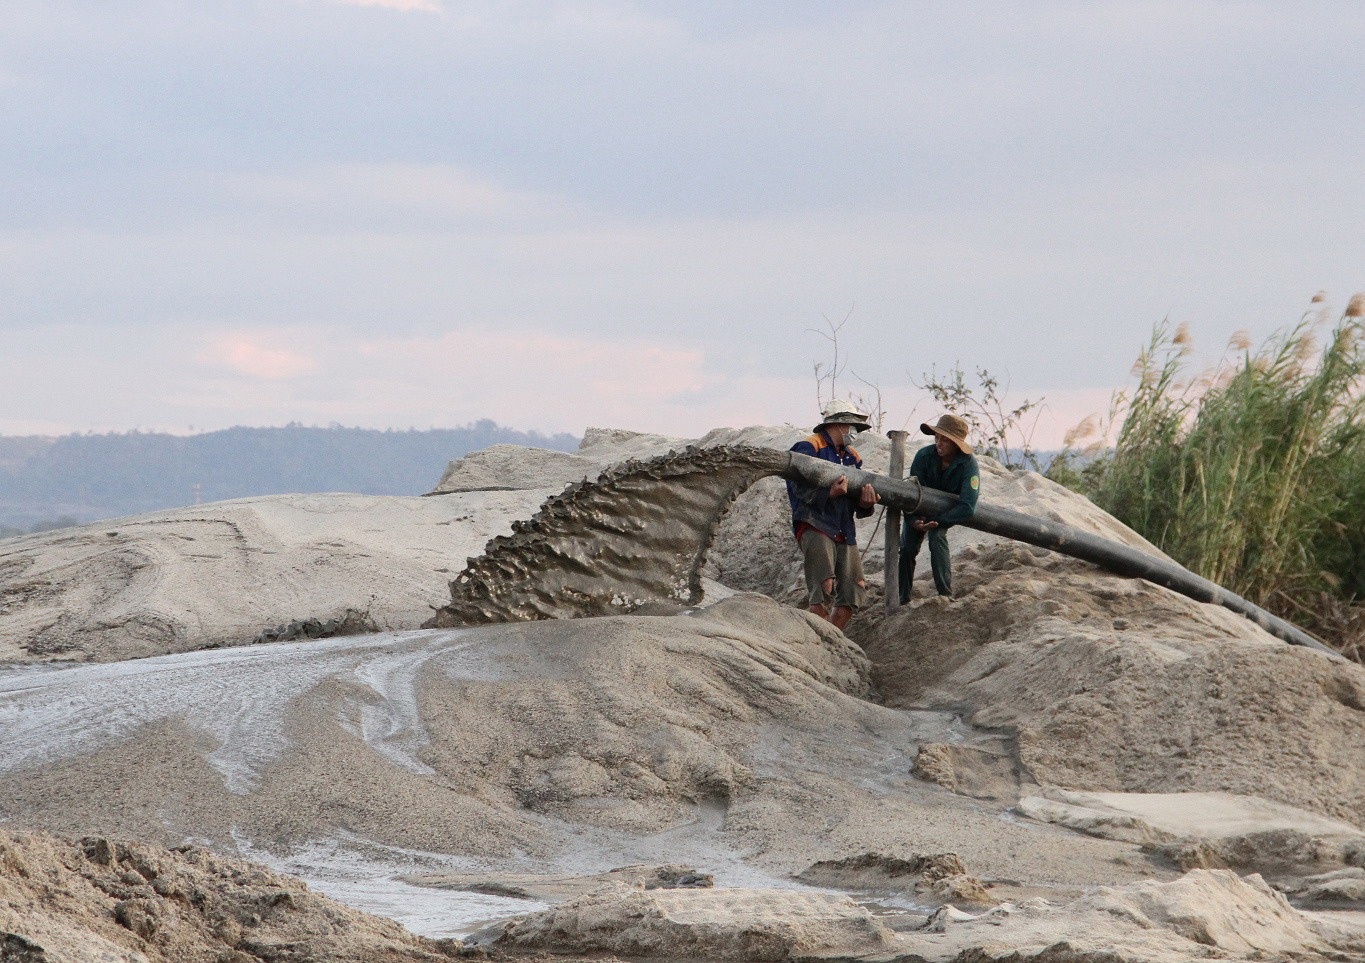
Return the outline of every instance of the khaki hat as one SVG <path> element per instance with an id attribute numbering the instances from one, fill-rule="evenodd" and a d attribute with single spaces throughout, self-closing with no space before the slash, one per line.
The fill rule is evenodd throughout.
<path id="1" fill-rule="evenodd" d="M 923 422 L 920 427 L 922 432 L 927 435 L 937 435 L 947 438 L 956 444 L 962 452 L 969 455 L 973 453 L 973 447 L 967 440 L 968 424 L 963 418 L 950 414 L 944 414 L 939 419 L 935 426 Z"/>
<path id="2" fill-rule="evenodd" d="M 827 425 L 834 424 L 845 424 L 852 425 L 857 432 L 865 431 L 871 427 L 868 423 L 868 416 L 849 400 L 832 400 L 822 412 L 822 420 L 813 430 L 818 431 Z"/>

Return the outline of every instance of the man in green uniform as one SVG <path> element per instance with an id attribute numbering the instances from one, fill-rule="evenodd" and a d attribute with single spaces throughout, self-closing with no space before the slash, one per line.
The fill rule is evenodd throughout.
<path id="1" fill-rule="evenodd" d="M 960 501 L 951 510 L 939 516 L 918 515 L 905 517 L 902 528 L 899 575 L 900 604 L 908 603 L 917 555 L 927 534 L 932 572 L 938 595 L 952 597 L 951 566 L 946 529 L 974 516 L 980 488 L 979 467 L 967 438 L 968 426 L 965 419 L 945 413 L 933 427 L 927 423 L 921 425 L 922 433 L 934 436 L 934 444 L 920 448 L 912 462 L 909 474 L 923 486 L 957 495 Z"/>

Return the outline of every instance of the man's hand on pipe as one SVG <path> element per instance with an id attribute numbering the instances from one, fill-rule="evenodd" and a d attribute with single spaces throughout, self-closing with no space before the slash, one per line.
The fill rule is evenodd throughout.
<path id="1" fill-rule="evenodd" d="M 860 488 L 858 498 L 860 507 L 867 508 L 878 503 L 880 499 L 871 484 L 865 484 Z M 841 475 L 830 487 L 829 492 L 830 498 L 838 498 L 847 495 L 849 490 L 849 481 L 847 475 Z"/>

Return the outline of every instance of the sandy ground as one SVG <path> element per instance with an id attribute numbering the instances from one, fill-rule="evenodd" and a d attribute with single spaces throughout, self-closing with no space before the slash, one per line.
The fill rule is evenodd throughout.
<path id="1" fill-rule="evenodd" d="M 1037 782 L 1071 789 L 1154 793 L 1216 791 L 1255 795 L 1365 826 L 1365 668 L 1332 662 L 1318 653 L 1277 643 L 1255 626 L 1219 608 L 1193 602 L 1140 581 L 1113 578 L 1084 565 L 1011 545 L 961 550 L 960 596 L 954 601 L 925 599 L 868 631 L 867 645 L 879 690 L 889 706 L 958 708 L 976 725 L 1014 732 L 1019 761 Z"/>
<path id="2" fill-rule="evenodd" d="M 0 541 L 0 662 L 61 660 L 107 662 L 214 646 L 246 644 L 264 630 L 306 619 L 341 619 L 350 610 L 367 614 L 378 628 L 417 627 L 448 595 L 447 583 L 492 536 L 509 531 L 513 520 L 529 516 L 550 491 L 474 492 L 432 498 L 347 495 L 286 495 L 237 500 L 108 521 L 72 529 Z"/>
<path id="3" fill-rule="evenodd" d="M 1195 959 L 1353 959 L 1365 946 L 1357 934 L 1336 921 L 1299 913 L 1257 876 L 1242 878 L 1230 872 L 1200 870 L 1169 883 L 1150 881 L 1117 887 L 1100 887 L 1078 899 L 1060 903 L 1040 898 L 1001 904 L 975 915 L 944 906 L 926 921 L 909 914 L 876 914 L 845 896 L 778 891 L 658 890 L 607 888 L 557 907 L 482 931 L 473 939 L 494 947 L 558 948 L 653 958 L 678 954 L 698 959 L 775 960 L 830 957 L 871 961 L 1131 961 L 1181 963 Z"/>
<path id="4" fill-rule="evenodd" d="M 352 910 L 312 893 L 300 881 L 194 847 L 175 852 L 95 837 L 69 842 L 34 835 L 0 832 L 0 959 L 17 963 L 173 963 L 324 960 L 363 963 L 422 963 L 454 957 L 454 949 L 414 936 L 392 922 Z"/>
<path id="5" fill-rule="evenodd" d="M 418 891 L 440 896 L 537 901 L 486 905 L 490 916 L 521 909 L 524 923 L 482 934 L 493 947 L 752 959 L 836 953 L 864 958 L 1172 960 L 1204 955 L 1351 959 L 1365 921 L 1351 915 L 1365 889 L 1365 671 L 1283 645 L 1233 614 L 975 532 L 954 531 L 958 600 L 924 599 L 886 619 L 872 608 L 844 636 L 796 610 L 754 594 L 660 614 L 411 631 L 450 595 L 445 584 L 489 537 L 508 533 L 549 494 L 622 457 L 650 457 L 682 446 L 677 439 L 594 431 L 578 455 L 497 448 L 452 463 L 433 497 L 288 496 L 224 503 L 0 543 L 0 632 L 9 666 L 0 670 L 0 824 L 80 836 L 96 833 L 253 856 L 378 910 Z M 797 571 L 781 483 L 768 480 L 739 496 L 720 526 L 705 572 L 728 587 L 793 600 Z M 1142 541 L 1092 505 L 1043 479 L 984 463 L 983 498 L 1143 546 Z M 335 616 L 362 606 L 389 632 L 228 648 L 276 623 Z M 710 877 L 715 887 L 647 889 L 609 871 L 665 863 Z M 716 431 L 702 443 L 786 447 L 808 432 L 790 427 Z M 860 534 L 874 581 L 882 558 L 872 518 Z M 868 467 L 885 465 L 886 441 L 862 438 Z M 1282 894 L 1324 912 L 1295 911 Z M 381 875 L 387 890 L 363 893 Z"/>
<path id="6" fill-rule="evenodd" d="M 749 594 L 686 617 L 635 617 L 392 634 L 211 651 L 99 666 L 12 672 L 3 681 L 0 724 L 8 735 L 0 778 L 0 814 L 61 833 L 120 832 L 170 844 L 191 836 L 226 849 L 243 842 L 275 853 L 347 832 L 384 847 L 593 871 L 658 857 L 651 842 L 673 832 L 681 857 L 698 864 L 716 856 L 778 876 L 875 847 L 903 853 L 955 851 L 976 874 L 1057 884 L 1135 879 L 1153 869 L 1131 846 L 998 818 L 1002 808 L 953 794 L 910 774 L 916 745 L 933 740 L 997 746 L 998 737 L 962 726 L 952 714 L 896 711 L 866 701 L 870 667 L 856 646 L 804 614 Z"/>

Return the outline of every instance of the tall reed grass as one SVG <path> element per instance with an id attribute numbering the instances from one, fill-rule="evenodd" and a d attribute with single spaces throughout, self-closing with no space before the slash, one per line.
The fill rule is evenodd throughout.
<path id="1" fill-rule="evenodd" d="M 1160 325 L 1134 367 L 1137 386 L 1117 395 L 1112 423 L 1120 425 L 1115 446 L 1087 469 L 1084 487 L 1094 500 L 1188 568 L 1322 634 L 1360 658 L 1360 605 L 1365 604 L 1365 325 L 1365 299 L 1358 295 L 1337 324 L 1315 312 L 1253 351 L 1244 335 L 1233 340 L 1231 355 L 1215 368 L 1193 372 L 1187 331 Z"/>

